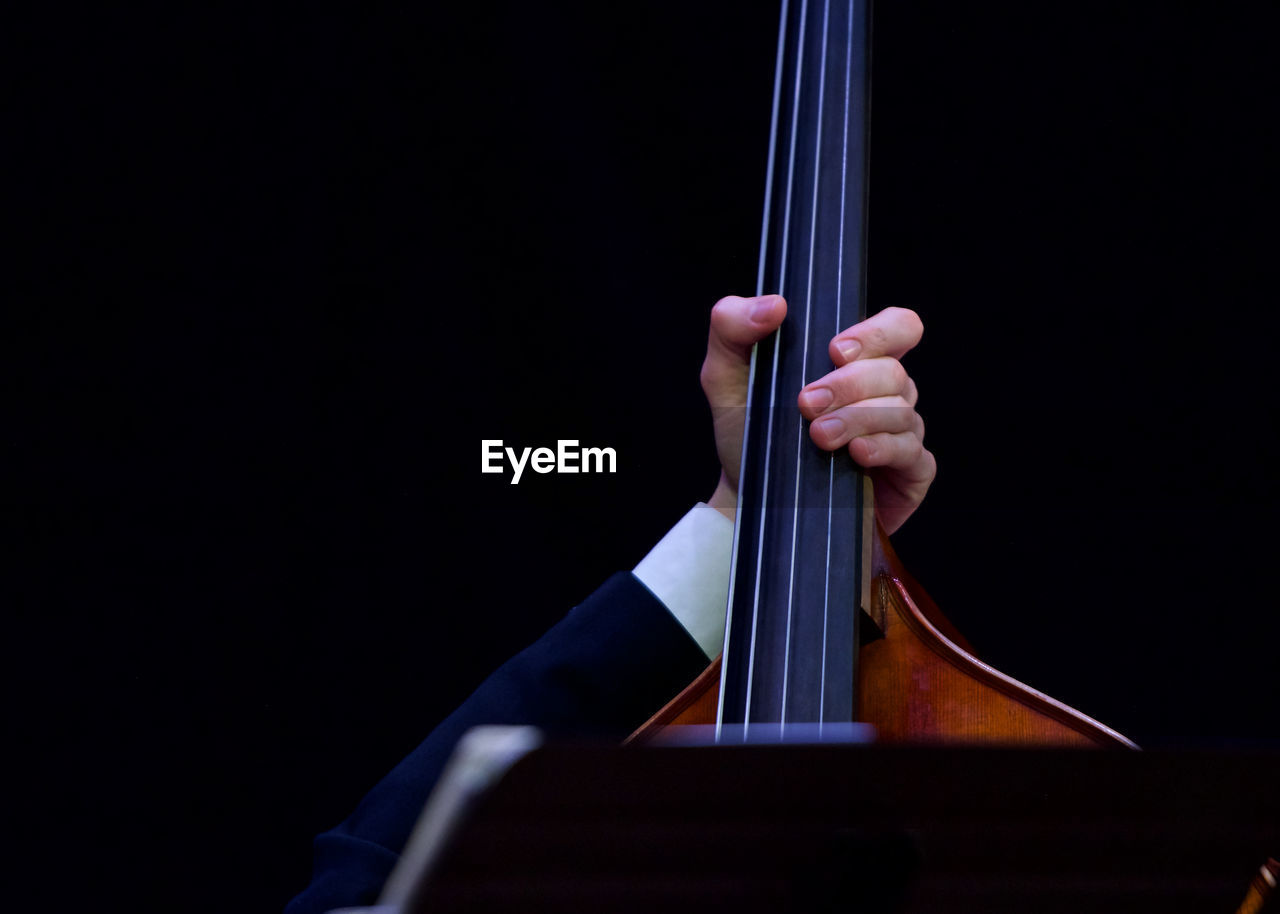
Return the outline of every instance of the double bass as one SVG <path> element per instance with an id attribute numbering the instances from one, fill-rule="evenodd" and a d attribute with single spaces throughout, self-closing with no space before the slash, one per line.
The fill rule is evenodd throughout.
<path id="1" fill-rule="evenodd" d="M 844 452 L 826 453 L 811 444 L 794 396 L 806 383 L 832 370 L 826 346 L 833 335 L 866 316 L 871 8 L 866 0 L 782 0 L 756 293 L 780 292 L 789 304 L 788 318 L 752 354 L 724 648 L 721 657 L 632 736 L 642 742 L 670 724 L 715 724 L 717 737 L 779 734 L 803 725 L 824 737 L 856 720 L 874 726 L 877 740 L 892 742 L 1136 747 L 1130 739 L 983 663 L 904 569 L 875 518 L 869 479 Z"/>
<path id="2" fill-rule="evenodd" d="M 752 356 L 724 650 L 719 660 L 631 737 L 641 743 L 674 724 L 713 724 L 722 743 L 760 732 L 767 741 L 794 728 L 838 739 L 852 721 L 872 724 L 881 742 L 1137 747 L 1126 737 L 984 664 L 906 572 L 874 518 L 869 481 L 842 451 L 831 455 L 811 445 L 793 398 L 806 382 L 829 371 L 827 340 L 865 315 L 868 10 L 852 0 L 783 0 L 757 292 L 780 291 L 789 302 L 789 316 L 777 333 L 757 346 Z M 750 776 L 754 793 L 720 772 L 703 752 L 691 771 L 656 752 L 621 753 L 572 747 L 531 760 L 481 814 L 474 840 L 458 852 L 430 898 L 431 910 L 504 910 L 532 901 L 543 910 L 699 910 L 727 907 L 726 896 L 750 910 L 816 910 L 810 907 L 771 907 L 773 896 L 747 894 L 769 882 L 750 878 L 763 853 L 795 834 L 815 834 L 831 824 L 819 808 L 829 798 L 808 796 L 797 811 L 771 797 L 757 817 L 741 803 L 775 780 L 774 771 Z M 838 858 L 814 854 L 803 874 L 873 871 L 896 844 L 875 844 L 884 834 L 836 830 L 865 844 L 830 844 Z M 1261 911 L 1277 868 L 1264 866 L 1240 911 Z M 979 827 L 994 825 L 1008 846 L 1027 832 L 983 808 Z M 732 813 L 728 822 L 688 811 L 705 798 L 704 791 Z M 1110 826 L 1100 836 L 1114 848 L 1121 827 L 1094 803 L 1089 814 Z M 1036 849 L 1087 844 L 1078 827 L 1056 846 L 1040 832 Z M 973 822 L 951 820 L 947 839 L 977 835 Z M 493 878 L 497 856 L 517 871 L 508 883 Z M 828 756 L 819 785 L 845 777 Z M 715 865 L 701 882 L 688 873 L 710 855 Z M 894 772 L 900 798 L 920 783 Z M 1108 857 L 1105 869 L 1085 869 L 1084 878 L 1115 875 Z M 538 739 L 519 735 L 513 754 L 526 752 Z M 802 827 L 793 833 L 776 824 L 791 813 Z M 740 827 L 743 848 L 721 846 Z M 1047 885 L 1063 887 L 1062 869 L 1052 869 Z M 886 910 L 858 895 L 859 910 Z M 1129 760 L 1120 754 L 1090 754 L 1093 760 Z M 1134 883 L 1121 880 L 1125 900 L 1134 897 Z M 916 755 L 914 774 L 934 767 Z M 686 880 L 702 891 L 679 894 Z M 795 856 L 827 845 L 804 845 Z"/>

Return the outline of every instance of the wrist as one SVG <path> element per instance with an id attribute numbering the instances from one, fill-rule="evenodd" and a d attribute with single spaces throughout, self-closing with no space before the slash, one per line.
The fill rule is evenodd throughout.
<path id="1" fill-rule="evenodd" d="M 717 510 L 732 522 L 736 520 L 736 488 L 728 479 L 723 470 L 718 484 L 712 495 L 707 501 L 707 505 Z"/>

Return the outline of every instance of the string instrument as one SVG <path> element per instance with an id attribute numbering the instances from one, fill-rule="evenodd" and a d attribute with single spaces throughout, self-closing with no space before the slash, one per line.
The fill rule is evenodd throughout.
<path id="1" fill-rule="evenodd" d="M 1121 734 L 983 664 L 903 568 L 873 514 L 870 482 L 844 451 L 829 454 L 812 445 L 795 399 L 804 384 L 833 370 L 826 347 L 835 333 L 865 318 L 870 14 L 867 0 L 783 0 L 778 42 L 757 293 L 781 292 L 790 306 L 782 327 L 753 350 L 724 651 L 717 661 L 633 736 L 641 741 L 669 724 L 697 723 L 767 732 L 805 726 L 828 732 L 857 720 L 874 726 L 880 741 L 1137 747 Z"/>
<path id="2" fill-rule="evenodd" d="M 1280 896 L 1277 892 L 1277 882 L 1280 878 L 1280 862 L 1270 857 L 1259 869 L 1251 882 L 1245 897 L 1235 914 L 1264 914 L 1280 909 L 1280 905 L 1277 900 Z"/>

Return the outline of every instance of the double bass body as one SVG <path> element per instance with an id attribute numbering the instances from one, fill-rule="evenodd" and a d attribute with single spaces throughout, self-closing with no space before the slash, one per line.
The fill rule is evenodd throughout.
<path id="1" fill-rule="evenodd" d="M 870 616 L 880 636 L 865 640 L 860 649 L 855 720 L 874 725 L 878 740 L 891 743 L 1137 747 L 1123 735 L 981 662 L 920 586 L 905 572 L 882 530 L 877 529 L 873 563 Z M 638 730 L 632 739 L 644 742 L 669 725 L 715 723 L 722 663 L 718 658 L 703 674 Z"/>

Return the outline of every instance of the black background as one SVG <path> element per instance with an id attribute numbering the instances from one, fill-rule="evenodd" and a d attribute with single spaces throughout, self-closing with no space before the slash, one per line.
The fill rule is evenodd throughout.
<path id="1" fill-rule="evenodd" d="M 724 293 L 753 293 L 777 17 L 772 7 L 727 3 L 557 6 L 492 3 L 466 11 L 240 7 L 10 14 L 18 61 L 8 210 L 18 231 L 5 323 L 21 354 L 6 371 L 20 407 L 10 435 L 14 630 L 9 649 L 20 758 L 34 762 L 14 790 L 18 828 L 38 862 L 20 886 L 65 902 L 187 910 L 275 910 L 308 879 L 311 835 L 333 824 L 493 667 L 536 636 L 614 570 L 629 568 L 691 504 L 710 495 L 718 472 L 697 380 L 710 305 Z M 1274 8 L 883 2 L 875 21 L 870 302 L 915 306 L 928 329 L 909 360 L 941 472 L 927 503 L 894 540 L 902 559 L 990 663 L 1151 746 L 1275 743 L 1273 549 L 1275 422 Z M 567 437 L 617 449 L 616 477 L 481 476 L 480 439 L 531 447 Z"/>

